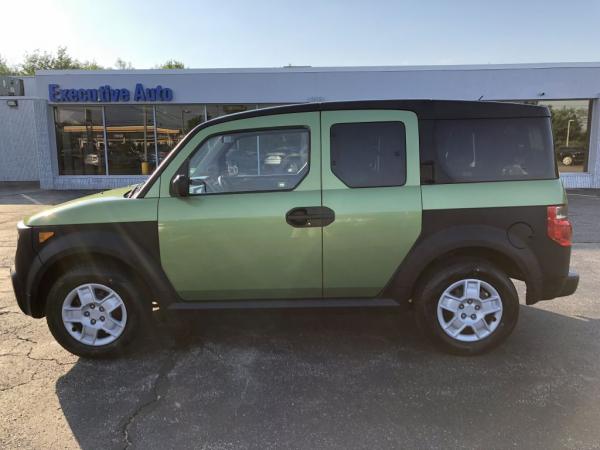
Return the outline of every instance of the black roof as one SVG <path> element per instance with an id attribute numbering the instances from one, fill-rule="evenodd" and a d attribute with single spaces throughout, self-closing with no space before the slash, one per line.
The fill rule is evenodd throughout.
<path id="1" fill-rule="evenodd" d="M 321 111 L 346 110 L 375 109 L 403 110 L 415 112 L 420 120 L 497 118 L 538 117 L 551 117 L 548 107 L 506 102 L 443 100 L 369 100 L 367 101 L 345 101 L 293 104 L 247 111 L 220 117 L 204 123 L 208 125 L 241 119 L 279 114 Z"/>

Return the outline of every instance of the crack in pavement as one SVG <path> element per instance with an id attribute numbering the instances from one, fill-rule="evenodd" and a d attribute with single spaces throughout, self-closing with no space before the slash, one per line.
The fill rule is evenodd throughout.
<path id="1" fill-rule="evenodd" d="M 31 346 L 26 354 L 20 353 L 6 353 L 0 354 L 0 357 L 24 357 L 30 360 L 38 362 L 53 362 L 59 366 L 71 366 L 75 364 L 75 362 L 63 362 L 56 358 L 38 358 L 31 356 L 35 346 Z M 14 385 L 0 388 L 0 392 L 4 392 L 30 383 L 36 380 L 35 376 L 38 374 L 39 370 L 34 370 L 29 380 L 24 382 L 18 383 Z M 17 339 L 28 342 L 35 342 L 27 338 L 23 338 L 16 336 Z"/>
<path id="2" fill-rule="evenodd" d="M 0 388 L 0 392 L 5 392 L 28 384 L 36 380 L 35 376 L 37 375 L 38 371 L 39 370 L 34 370 L 30 377 L 30 379 L 24 382 L 19 383 L 15 385 L 9 386 L 4 388 Z"/>
<path id="3" fill-rule="evenodd" d="M 185 353 L 185 349 L 173 349 L 167 350 L 167 356 L 165 360 L 158 369 L 157 375 L 148 393 L 142 397 L 147 397 L 140 401 L 132 413 L 123 421 L 122 430 L 123 439 L 125 443 L 123 449 L 128 449 L 133 446 L 130 433 L 130 427 L 137 418 L 154 406 L 163 398 L 169 388 L 169 375 L 175 366 L 181 354 Z"/>
<path id="4" fill-rule="evenodd" d="M 38 344 L 38 342 L 33 340 L 33 339 L 28 338 L 19 336 L 20 335 L 15 335 L 15 338 L 18 340 L 31 343 L 34 344 Z"/>
<path id="5" fill-rule="evenodd" d="M 71 366 L 75 364 L 75 362 L 61 362 L 59 359 L 55 358 L 38 358 L 31 356 L 31 352 L 32 353 L 34 348 L 32 346 L 29 351 L 24 355 L 19 355 L 21 356 L 25 356 L 29 359 L 34 361 L 49 362 L 55 362 L 57 365 L 62 366 L 67 366 L 71 365 Z"/>

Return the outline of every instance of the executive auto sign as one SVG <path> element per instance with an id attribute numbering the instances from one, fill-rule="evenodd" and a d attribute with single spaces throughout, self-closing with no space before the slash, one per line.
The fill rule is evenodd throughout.
<path id="1" fill-rule="evenodd" d="M 140 83 L 136 83 L 133 93 L 128 89 L 122 88 L 113 89 L 110 85 L 106 85 L 91 89 L 63 89 L 57 84 L 49 84 L 48 88 L 49 102 L 103 102 L 107 103 L 126 102 L 168 102 L 173 100 L 173 90 L 159 85 L 153 88 L 146 88 Z"/>

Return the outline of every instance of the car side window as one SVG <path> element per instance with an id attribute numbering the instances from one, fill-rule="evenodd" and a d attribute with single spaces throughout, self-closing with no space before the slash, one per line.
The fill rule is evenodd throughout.
<path id="1" fill-rule="evenodd" d="M 552 179 L 556 178 L 550 122 L 549 118 L 500 118 L 491 119 L 436 120 L 435 126 L 434 141 L 435 145 L 436 177 L 438 183 L 491 182 L 495 181 Z"/>
<path id="2" fill-rule="evenodd" d="M 330 129 L 331 170 L 338 178 L 348 186 L 353 188 L 370 187 L 399 186 L 404 185 L 406 181 L 406 138 L 405 127 L 402 122 L 365 122 L 363 123 L 344 123 L 334 124 Z"/>
<path id="3" fill-rule="evenodd" d="M 190 158 L 189 163 L 190 195 L 207 194 L 292 190 L 302 181 L 309 169 L 310 134 L 306 128 L 287 128 L 283 129 L 258 130 L 233 132 L 216 135 L 205 140 Z"/>

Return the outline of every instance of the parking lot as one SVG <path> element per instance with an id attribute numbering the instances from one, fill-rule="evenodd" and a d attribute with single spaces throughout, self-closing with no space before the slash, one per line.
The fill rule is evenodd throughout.
<path id="1" fill-rule="evenodd" d="M 34 185 L 0 185 L 0 448 L 206 448 L 210 449 L 321 448 L 599 448 L 600 442 L 600 255 L 600 193 L 592 191 L 570 192 L 570 210 L 576 231 L 572 265 L 581 275 L 580 289 L 574 296 L 522 308 L 519 323 L 509 342 L 489 355 L 463 359 L 439 353 L 420 337 L 410 313 L 400 309 L 207 312 L 186 314 L 179 321 L 151 326 L 129 357 L 110 361 L 81 360 L 67 353 L 52 339 L 44 320 L 35 320 L 21 314 L 15 302 L 9 277 L 16 241 L 15 223 L 22 217 L 83 193 L 39 191 Z"/>

